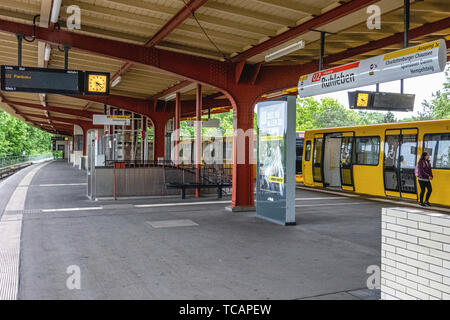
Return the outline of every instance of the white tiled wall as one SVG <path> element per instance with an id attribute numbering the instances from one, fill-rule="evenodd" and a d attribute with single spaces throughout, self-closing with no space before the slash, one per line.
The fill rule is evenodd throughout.
<path id="1" fill-rule="evenodd" d="M 381 299 L 445 299 L 450 300 L 450 215 L 440 214 L 405 208 L 390 208 L 383 209 L 382 216 Z"/>

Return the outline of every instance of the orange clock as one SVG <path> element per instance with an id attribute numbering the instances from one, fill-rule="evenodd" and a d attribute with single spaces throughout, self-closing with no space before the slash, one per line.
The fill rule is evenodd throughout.
<path id="1" fill-rule="evenodd" d="M 85 94 L 88 95 L 109 95 L 109 87 L 110 77 L 109 73 L 87 72 L 85 74 Z"/>

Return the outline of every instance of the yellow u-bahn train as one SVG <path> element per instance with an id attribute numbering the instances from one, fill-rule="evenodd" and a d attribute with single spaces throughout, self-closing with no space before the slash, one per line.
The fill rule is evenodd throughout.
<path id="1" fill-rule="evenodd" d="M 302 173 L 305 186 L 344 190 L 362 194 L 385 197 L 393 197 L 411 199 L 417 199 L 420 189 L 415 173 L 415 166 L 422 152 L 429 152 L 433 171 L 431 203 L 450 206 L 450 120 L 435 120 L 403 123 L 372 125 L 324 129 L 311 130 L 305 131 L 302 165 Z"/>

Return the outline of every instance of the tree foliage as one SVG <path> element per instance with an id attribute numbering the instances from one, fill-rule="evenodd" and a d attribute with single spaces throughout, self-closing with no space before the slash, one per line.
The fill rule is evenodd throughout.
<path id="1" fill-rule="evenodd" d="M 297 131 L 304 131 L 309 129 L 338 127 L 373 124 L 386 122 L 386 116 L 381 113 L 375 112 L 356 111 L 347 109 L 335 99 L 329 98 L 324 98 L 318 101 L 311 97 L 307 98 L 301 98 L 297 99 L 297 115 L 296 119 L 297 125 Z"/>
<path id="2" fill-rule="evenodd" d="M 51 149 L 51 134 L 36 128 L 10 115 L 2 110 L 0 110 L 0 157 L 11 156 L 21 156 L 24 151 L 26 155 L 32 155 L 47 152 Z"/>

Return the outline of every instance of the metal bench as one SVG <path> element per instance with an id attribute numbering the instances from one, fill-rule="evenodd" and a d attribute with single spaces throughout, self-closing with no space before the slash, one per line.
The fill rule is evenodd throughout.
<path id="1" fill-rule="evenodd" d="M 223 179 L 225 175 L 215 174 L 207 167 L 202 168 L 199 182 L 197 182 L 195 168 L 185 168 L 173 166 L 166 166 L 164 169 L 164 182 L 166 189 L 181 189 L 181 199 L 186 199 L 186 189 L 192 189 L 217 188 L 218 199 L 223 197 L 223 189 L 232 187 L 232 182 L 225 179 Z"/>

